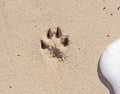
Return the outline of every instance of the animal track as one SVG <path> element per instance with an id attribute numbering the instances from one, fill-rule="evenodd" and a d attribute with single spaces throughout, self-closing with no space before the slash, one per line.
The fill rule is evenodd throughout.
<path id="1" fill-rule="evenodd" d="M 56 58 L 61 61 L 64 61 L 66 58 L 67 57 L 64 52 L 64 48 L 66 48 L 66 46 L 69 46 L 69 36 L 67 35 L 63 35 L 61 30 L 58 26 L 56 32 L 52 32 L 52 31 L 50 28 L 47 32 L 47 36 L 46 36 L 48 41 L 50 41 L 48 43 L 45 41 L 41 39 L 40 43 L 41 41 L 41 48 L 43 49 L 47 49 L 52 57 L 55 58 Z"/>

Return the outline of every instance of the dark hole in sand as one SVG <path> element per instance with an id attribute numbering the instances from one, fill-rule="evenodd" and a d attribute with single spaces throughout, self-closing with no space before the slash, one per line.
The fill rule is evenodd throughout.
<path id="1" fill-rule="evenodd" d="M 105 10 L 107 8 L 105 7 L 102 9 Z"/>
<path id="2" fill-rule="evenodd" d="M 118 11 L 120 9 L 120 5 L 117 9 Z"/>
<path id="3" fill-rule="evenodd" d="M 12 86 L 9 86 L 9 88 L 12 88 Z"/>
<path id="4" fill-rule="evenodd" d="M 110 35 L 107 35 L 107 37 L 110 37 Z"/>
<path id="5" fill-rule="evenodd" d="M 19 56 L 20 56 L 20 54 L 16 55 Z"/>

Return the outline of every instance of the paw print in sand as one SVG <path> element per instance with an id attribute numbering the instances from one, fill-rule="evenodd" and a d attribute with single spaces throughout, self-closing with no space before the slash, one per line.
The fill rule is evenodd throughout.
<path id="1" fill-rule="evenodd" d="M 63 35 L 61 30 L 58 26 L 56 32 L 52 32 L 51 29 L 48 30 L 46 35 L 48 42 L 48 43 L 45 41 L 41 39 L 40 43 L 41 41 L 41 48 L 43 49 L 47 49 L 52 57 L 58 59 L 60 61 L 64 61 L 66 58 L 67 57 L 64 52 L 65 52 L 65 51 L 64 47 L 65 49 L 69 44 L 69 36 L 67 35 Z"/>

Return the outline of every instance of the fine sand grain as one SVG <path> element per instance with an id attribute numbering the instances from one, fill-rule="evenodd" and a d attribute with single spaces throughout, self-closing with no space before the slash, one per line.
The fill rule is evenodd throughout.
<path id="1" fill-rule="evenodd" d="M 109 94 L 109 90 L 101 83 L 98 76 L 97 69 L 98 63 L 100 56 L 107 46 L 113 41 L 120 38 L 120 1 L 112 0 L 67 0 L 0 0 L 0 94 Z M 42 49 L 40 41 L 41 39 L 50 45 L 56 44 L 59 48 L 66 56 L 65 60 L 59 60 L 56 58 L 51 56 L 48 49 Z M 50 27 L 54 33 L 56 31 L 57 27 L 61 28 L 62 34 L 69 36 L 69 45 L 65 46 L 65 47 L 60 44 L 60 40 L 54 36 L 51 40 L 47 38 L 47 32 Z"/>

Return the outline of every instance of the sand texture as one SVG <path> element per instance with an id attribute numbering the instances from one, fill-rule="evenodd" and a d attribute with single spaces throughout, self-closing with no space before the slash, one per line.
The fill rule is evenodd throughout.
<path id="1" fill-rule="evenodd" d="M 116 0 L 0 0 L 0 94 L 109 94 L 109 90 L 100 82 L 97 71 L 98 64 L 100 56 L 109 44 L 120 37 L 120 1 Z M 66 35 L 69 37 L 69 45 L 65 46 L 61 43 L 62 38 Z M 62 35 L 60 38 L 56 38 L 55 33 L 58 27 L 61 29 Z M 54 34 L 51 39 L 47 38 L 47 32 L 49 27 Z M 45 49 L 41 48 L 41 40 L 43 40 L 50 48 Z M 59 54 L 53 51 L 58 51 L 59 48 Z M 58 58 L 54 57 L 57 55 Z"/>

